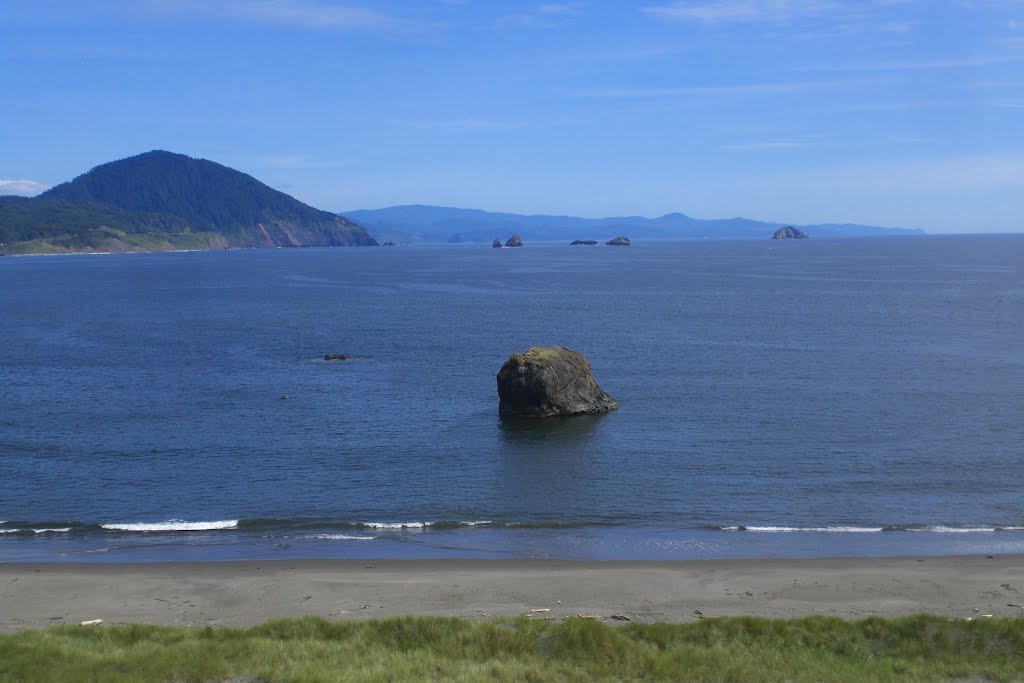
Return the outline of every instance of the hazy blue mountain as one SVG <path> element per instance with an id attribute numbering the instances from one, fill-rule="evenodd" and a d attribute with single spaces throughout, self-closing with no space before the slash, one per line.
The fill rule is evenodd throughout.
<path id="1" fill-rule="evenodd" d="M 520 233 L 525 241 L 592 239 L 603 241 L 622 234 L 634 239 L 768 239 L 779 228 L 788 224 L 758 221 L 742 218 L 714 219 L 696 219 L 681 213 L 672 213 L 656 218 L 634 216 L 591 219 L 565 216 L 529 215 L 489 212 L 481 210 L 418 205 L 406 205 L 373 210 L 357 210 L 345 212 L 346 216 L 371 230 L 378 238 L 404 242 L 490 242 L 496 237 L 505 238 L 515 232 Z M 811 237 L 828 238 L 925 234 L 922 230 L 846 224 L 796 225 Z"/>
<path id="2" fill-rule="evenodd" d="M 376 241 L 363 228 L 345 218 L 309 206 L 238 171 L 213 162 L 164 151 L 153 151 L 101 165 L 70 181 L 59 185 L 34 198 L 0 197 L 0 252 L 160 250 L 178 248 L 278 247 L 376 245 Z"/>

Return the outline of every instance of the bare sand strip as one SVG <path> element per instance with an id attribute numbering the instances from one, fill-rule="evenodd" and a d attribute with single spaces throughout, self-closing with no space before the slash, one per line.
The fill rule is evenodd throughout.
<path id="1" fill-rule="evenodd" d="M 613 615 L 635 621 L 689 621 L 710 616 L 749 615 L 777 618 L 820 615 L 856 618 L 927 613 L 961 618 L 1024 617 L 1024 582 L 1024 555 L 998 556 L 651 562 L 640 561 L 474 560 L 376 561 L 338 560 L 102 565 L 48 564 L 0 564 L 0 632 L 101 619 L 106 623 L 140 623 L 200 626 L 251 626 L 272 618 L 311 615 L 337 620 L 404 615 L 431 615 L 476 618 L 513 614 L 558 619 L 575 614 L 611 620 Z"/>

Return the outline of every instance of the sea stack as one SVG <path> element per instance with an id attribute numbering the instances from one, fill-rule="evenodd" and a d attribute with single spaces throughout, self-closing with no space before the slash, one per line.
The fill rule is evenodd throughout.
<path id="1" fill-rule="evenodd" d="M 774 233 L 771 239 L 775 240 L 780 239 L 808 239 L 808 235 L 802 231 L 792 226 L 787 226 L 779 229 Z"/>
<path id="2" fill-rule="evenodd" d="M 513 354 L 503 365 L 497 375 L 497 386 L 499 397 L 499 415 L 503 417 L 541 418 L 559 416 L 604 413 L 618 408 L 618 402 L 601 389 L 591 375 L 589 363 L 583 355 L 575 351 L 557 346 L 545 347 L 532 346 L 524 354 Z"/>
<path id="3" fill-rule="evenodd" d="M 523 247 L 523 242 L 519 234 L 514 234 L 506 241 L 505 246 L 508 247 Z"/>
<path id="4" fill-rule="evenodd" d="M 493 240 L 492 244 L 492 248 L 502 248 L 502 243 L 499 237 L 497 237 Z"/>
<path id="5" fill-rule="evenodd" d="M 613 246 L 630 246 L 631 244 L 630 239 L 624 236 L 620 236 L 606 242 L 606 245 Z"/>

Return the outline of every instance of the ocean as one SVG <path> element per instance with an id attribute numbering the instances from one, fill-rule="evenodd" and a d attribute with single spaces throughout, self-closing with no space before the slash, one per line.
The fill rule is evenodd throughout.
<path id="1" fill-rule="evenodd" d="M 518 250 L 466 245 L 24 257 L 0 259 L 0 562 L 109 562 L 321 558 L 487 558 L 668 559 L 1024 553 L 1024 234 L 834 240 L 641 242 L 627 248 L 532 244 Z M 495 375 L 506 358 L 535 344 L 571 347 L 587 356 L 598 383 L 622 405 L 607 415 L 520 422 L 498 419 Z M 334 352 L 352 355 L 348 361 L 324 361 Z"/>

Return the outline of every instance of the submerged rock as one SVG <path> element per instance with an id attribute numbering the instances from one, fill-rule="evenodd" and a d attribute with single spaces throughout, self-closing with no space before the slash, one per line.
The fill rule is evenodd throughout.
<path id="1" fill-rule="evenodd" d="M 326 354 L 324 358 L 325 361 L 343 361 L 348 360 L 352 357 L 346 354 Z"/>
<path id="2" fill-rule="evenodd" d="M 497 237 L 493 240 L 492 244 L 492 248 L 502 248 L 502 243 L 499 237 Z"/>
<path id="3" fill-rule="evenodd" d="M 624 236 L 620 236 L 606 242 L 606 245 L 613 246 L 630 246 L 631 244 L 630 239 Z"/>
<path id="4" fill-rule="evenodd" d="M 596 245 L 599 243 L 595 240 L 575 240 L 570 244 L 574 246 L 580 245 L 584 245 L 591 246 Z"/>
<path id="5" fill-rule="evenodd" d="M 533 346 L 522 354 L 513 354 L 502 366 L 497 376 L 497 386 L 499 397 L 499 414 L 503 417 L 523 417 L 538 418 L 568 415 L 604 413 L 618 408 L 618 403 L 598 386 L 590 372 L 590 365 L 583 355 L 575 351 L 557 346 L 547 347 Z"/>
<path id="6" fill-rule="evenodd" d="M 505 246 L 508 247 L 523 247 L 523 242 L 519 234 L 514 234 L 506 241 Z"/>
<path id="7" fill-rule="evenodd" d="M 808 235 L 802 231 L 792 226 L 787 226 L 776 230 L 771 239 L 808 239 Z"/>

